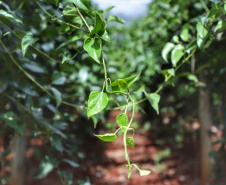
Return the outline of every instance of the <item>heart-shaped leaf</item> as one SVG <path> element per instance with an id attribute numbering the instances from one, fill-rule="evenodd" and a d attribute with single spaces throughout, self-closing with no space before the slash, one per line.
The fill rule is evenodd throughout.
<path id="1" fill-rule="evenodd" d="M 175 45 L 173 43 L 167 42 L 169 43 L 166 43 L 162 51 L 162 56 L 165 61 L 168 62 L 167 57 L 168 53 L 173 49 Z"/>
<path id="2" fill-rule="evenodd" d="M 30 46 L 35 43 L 35 42 L 39 40 L 37 37 L 33 38 L 33 34 L 30 32 L 28 32 L 23 38 L 21 42 L 21 44 L 23 56 L 25 56 L 27 50 L 29 46 Z"/>
<path id="3" fill-rule="evenodd" d="M 114 133 L 106 133 L 108 134 L 100 135 L 95 135 L 94 133 L 94 137 L 95 136 L 102 140 L 106 142 L 110 142 L 115 140 L 117 137 L 118 136 Z"/>
<path id="4" fill-rule="evenodd" d="M 112 89 L 112 91 L 123 91 L 129 88 L 138 78 L 140 74 L 139 72 L 139 74 L 132 77 L 122 79 L 118 79 L 113 82 L 110 86 Z M 126 85 L 127 82 L 127 87 Z"/>
<path id="5" fill-rule="evenodd" d="M 87 38 L 84 42 L 84 46 L 83 46 L 84 48 L 93 59 L 99 64 L 101 63 L 99 59 L 101 54 L 101 39 L 99 38 Z"/>
<path id="6" fill-rule="evenodd" d="M 186 23 L 182 28 L 180 36 L 182 40 L 186 42 L 189 41 L 189 35 L 190 37 L 189 33 L 189 29 L 190 25 L 189 23 Z"/>
<path id="7" fill-rule="evenodd" d="M 118 115 L 116 119 L 117 124 L 118 122 L 119 127 L 123 127 L 123 126 L 127 127 L 129 122 L 128 119 L 127 114 L 125 113 L 121 113 L 123 114 Z"/>
<path id="8" fill-rule="evenodd" d="M 171 57 L 171 61 L 174 67 L 175 66 L 176 66 L 177 63 L 181 58 L 184 54 L 183 49 L 184 51 L 184 46 L 180 44 L 179 44 L 172 50 Z"/>
<path id="9" fill-rule="evenodd" d="M 149 94 L 145 92 L 145 94 L 150 103 L 152 107 L 156 110 L 157 114 L 159 114 L 159 104 L 158 106 L 160 99 L 160 95 L 159 95 L 155 93 L 151 93 Z"/>
<path id="10" fill-rule="evenodd" d="M 90 93 L 88 101 L 88 105 L 87 114 L 88 118 L 93 115 L 99 113 L 101 111 L 107 106 L 108 102 L 108 98 L 107 94 L 102 91 L 101 92 L 97 91 L 94 91 Z"/>
<path id="11" fill-rule="evenodd" d="M 133 150 L 134 148 L 134 141 L 133 137 L 128 137 L 127 139 L 126 137 L 126 142 L 128 146 L 130 146 Z"/>

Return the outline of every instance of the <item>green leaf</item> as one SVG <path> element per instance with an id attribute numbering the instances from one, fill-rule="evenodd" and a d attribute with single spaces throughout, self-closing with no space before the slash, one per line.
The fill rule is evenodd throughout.
<path id="1" fill-rule="evenodd" d="M 5 18 L 11 19 L 15 21 L 21 23 L 19 24 L 23 24 L 22 20 L 20 20 L 17 16 L 13 14 L 8 12 L 1 9 L 0 12 L 0 16 L 7 17 Z"/>
<path id="2" fill-rule="evenodd" d="M 116 6 L 111 6 L 107 8 L 104 10 L 104 13 L 107 13 L 108 12 Z"/>
<path id="3" fill-rule="evenodd" d="M 12 112 L 8 112 L 4 114 L 3 115 L 3 119 L 7 125 L 13 129 L 21 134 L 23 134 L 23 130 L 25 129 L 26 125 L 25 123 L 21 125 L 19 125 L 17 121 L 14 117 L 14 113 Z"/>
<path id="4" fill-rule="evenodd" d="M 197 41 L 195 38 L 195 40 L 189 43 L 186 47 L 186 52 L 190 54 L 192 50 L 196 49 L 197 47 L 197 43 L 196 45 Z"/>
<path id="5" fill-rule="evenodd" d="M 123 126 L 127 127 L 129 122 L 128 119 L 127 114 L 125 113 L 121 113 L 123 114 L 118 115 L 116 119 L 117 124 L 118 122 L 119 127 L 123 127 Z"/>
<path id="6" fill-rule="evenodd" d="M 188 22 L 187 24 L 185 24 L 182 28 L 180 36 L 183 41 L 185 42 L 189 41 L 189 35 L 190 37 L 189 33 L 189 29 L 190 25 Z"/>
<path id="7" fill-rule="evenodd" d="M 74 168 L 76 168 L 80 166 L 79 164 L 71 160 L 67 159 L 63 159 L 63 161 L 69 164 Z"/>
<path id="8" fill-rule="evenodd" d="M 191 81 L 192 81 L 196 83 L 198 83 L 198 79 L 197 76 L 193 75 L 194 74 L 190 74 L 186 77 Z"/>
<path id="9" fill-rule="evenodd" d="M 90 0 L 65 0 L 65 2 L 69 2 L 73 3 L 80 9 L 86 11 L 90 10 L 91 6 Z"/>
<path id="10" fill-rule="evenodd" d="M 95 11 L 96 20 L 95 25 L 92 31 L 91 31 L 89 35 L 91 38 L 95 36 L 95 34 L 97 34 L 101 36 L 105 33 L 105 29 L 106 25 L 104 20 L 102 19 L 100 14 L 99 13 Z"/>
<path id="11" fill-rule="evenodd" d="M 174 35 L 173 38 L 172 38 L 175 43 L 179 43 L 180 41 L 179 42 L 179 37 L 176 35 Z"/>
<path id="12" fill-rule="evenodd" d="M 99 118 L 99 114 L 96 114 L 92 116 L 92 118 L 94 125 L 94 129 L 96 129 L 96 126 L 98 122 Z"/>
<path id="13" fill-rule="evenodd" d="M 61 85 L 65 84 L 66 80 L 66 77 L 61 75 L 60 73 L 55 72 L 54 74 L 53 72 L 52 79 L 52 84 L 57 85 Z"/>
<path id="14" fill-rule="evenodd" d="M 128 146 L 130 146 L 133 150 L 134 148 L 134 141 L 133 137 L 128 137 L 127 139 L 126 137 L 126 142 Z"/>
<path id="15" fill-rule="evenodd" d="M 52 136 L 49 138 L 52 146 L 53 147 L 58 151 L 61 152 L 63 152 L 64 148 L 62 142 L 60 138 L 55 136 Z"/>
<path id="16" fill-rule="evenodd" d="M 118 136 L 114 133 L 106 133 L 108 134 L 100 135 L 95 135 L 94 133 L 94 137 L 95 136 L 102 140 L 106 142 L 110 142 L 115 140 L 117 137 Z"/>
<path id="17" fill-rule="evenodd" d="M 122 18 L 115 16 L 110 15 L 108 18 L 108 22 L 111 21 L 115 21 L 123 24 L 127 24 L 126 23 Z"/>
<path id="18" fill-rule="evenodd" d="M 169 43 L 166 43 L 162 51 L 162 56 L 165 61 L 168 62 L 167 57 L 168 53 L 176 46 L 172 43 L 168 42 Z"/>
<path id="19" fill-rule="evenodd" d="M 222 6 L 219 4 L 214 4 L 210 11 L 209 12 L 208 17 L 216 16 L 220 14 L 220 13 L 224 11 Z"/>
<path id="20" fill-rule="evenodd" d="M 170 69 L 162 70 L 162 73 L 165 77 L 165 81 L 167 81 L 170 75 L 171 76 L 175 76 L 175 72 L 174 68 L 172 68 Z"/>
<path id="21" fill-rule="evenodd" d="M 23 56 L 24 57 L 29 46 L 30 46 L 35 43 L 35 42 L 39 40 L 37 37 L 33 38 L 33 34 L 31 32 L 27 32 L 27 33 L 22 39 L 21 44 Z"/>
<path id="22" fill-rule="evenodd" d="M 58 160 L 55 158 L 49 156 L 45 156 L 45 158 L 40 164 L 38 168 L 38 173 L 35 177 L 39 179 L 42 178 L 46 177 L 58 164 Z"/>
<path id="23" fill-rule="evenodd" d="M 113 83 L 112 82 L 110 86 L 112 89 L 112 91 L 123 91 L 130 87 L 138 78 L 140 74 L 139 72 L 139 74 L 128 78 L 123 79 L 119 79 L 115 80 Z M 126 86 L 125 81 L 127 84 L 127 88 L 125 88 Z"/>
<path id="24" fill-rule="evenodd" d="M 201 39 L 205 39 L 208 34 L 208 32 L 206 28 L 204 27 L 202 23 L 198 23 L 196 26 L 197 33 Z"/>
<path id="25" fill-rule="evenodd" d="M 152 107 L 156 110 L 157 114 L 159 114 L 159 107 L 160 95 L 159 95 L 155 93 L 151 93 L 149 94 L 145 92 L 145 94 L 150 103 Z"/>
<path id="26" fill-rule="evenodd" d="M 217 24 L 215 28 L 214 33 L 216 33 L 218 31 L 222 32 L 222 31 L 226 30 L 226 21 L 222 20 L 220 20 Z"/>
<path id="27" fill-rule="evenodd" d="M 61 92 L 56 89 L 57 88 L 51 87 L 51 91 L 52 91 L 56 100 L 56 103 L 57 107 L 61 104 L 62 100 Z"/>
<path id="28" fill-rule="evenodd" d="M 171 61 L 174 67 L 175 66 L 176 66 L 177 63 L 181 58 L 184 54 L 183 49 L 184 51 L 184 46 L 180 44 L 179 44 L 172 50 L 171 57 Z"/>
<path id="29" fill-rule="evenodd" d="M 107 31 L 105 30 L 104 34 L 101 36 L 101 39 L 106 40 L 104 41 L 110 42 L 111 40 L 111 39 Z"/>
<path id="30" fill-rule="evenodd" d="M 150 174 L 152 172 L 148 170 L 139 170 L 140 174 L 140 176 L 145 176 Z"/>
<path id="31" fill-rule="evenodd" d="M 101 39 L 99 38 L 87 38 L 84 42 L 84 46 L 83 46 L 84 48 L 93 59 L 99 64 L 101 63 L 99 59 L 101 54 Z"/>
<path id="32" fill-rule="evenodd" d="M 87 114 L 88 118 L 94 115 L 95 114 L 99 113 L 101 111 L 107 106 L 108 102 L 108 98 L 107 94 L 102 91 L 101 92 L 97 91 L 94 91 L 90 93 L 88 101 L 88 105 Z"/>

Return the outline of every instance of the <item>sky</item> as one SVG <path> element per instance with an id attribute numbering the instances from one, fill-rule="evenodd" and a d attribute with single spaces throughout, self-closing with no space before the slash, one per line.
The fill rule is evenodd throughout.
<path id="1" fill-rule="evenodd" d="M 134 18 L 137 18 L 146 14 L 147 12 L 147 4 L 148 4 L 152 1 L 150 0 L 92 0 L 92 2 L 97 4 L 100 9 L 104 9 L 110 6 L 115 6 L 111 11 L 111 15 L 116 15 L 121 17 L 125 20 L 128 21 Z"/>

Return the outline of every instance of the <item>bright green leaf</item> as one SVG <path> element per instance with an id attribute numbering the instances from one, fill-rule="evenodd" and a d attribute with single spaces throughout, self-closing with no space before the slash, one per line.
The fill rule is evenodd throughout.
<path id="1" fill-rule="evenodd" d="M 9 12 L 5 11 L 1 9 L 0 12 L 0 16 L 7 17 L 5 18 L 11 19 L 22 24 L 23 24 L 22 20 L 21 20 L 15 15 Z"/>
<path id="2" fill-rule="evenodd" d="M 131 86 L 138 78 L 140 74 L 139 72 L 139 74 L 132 77 L 127 78 L 123 79 L 118 79 L 116 80 L 112 83 L 111 83 L 110 87 L 112 88 L 112 91 L 123 91 L 125 90 Z M 128 83 L 127 84 L 127 88 L 125 89 L 126 85 L 125 87 L 125 84 L 123 85 L 124 82 Z M 124 80 L 122 81 L 120 80 Z"/>
<path id="3" fill-rule="evenodd" d="M 90 10 L 91 4 L 90 5 L 90 0 L 65 0 L 65 2 L 69 2 L 73 3 L 80 9 L 86 11 Z"/>
<path id="4" fill-rule="evenodd" d="M 195 38 L 195 40 L 189 43 L 186 47 L 186 52 L 190 54 L 192 50 L 196 49 L 197 47 L 197 43 L 196 45 L 197 41 Z"/>
<path id="5" fill-rule="evenodd" d="M 100 135 L 95 135 L 94 133 L 94 137 L 95 136 L 102 140 L 106 142 L 110 142 L 115 140 L 117 137 L 118 136 L 114 133 L 106 133 L 108 134 Z"/>
<path id="6" fill-rule="evenodd" d="M 150 174 L 152 172 L 148 170 L 139 170 L 140 174 L 140 176 L 145 176 Z"/>
<path id="7" fill-rule="evenodd" d="M 167 81 L 170 76 L 175 76 L 175 72 L 174 68 L 169 69 L 163 70 L 162 69 L 162 73 L 165 77 L 165 81 Z"/>
<path id="8" fill-rule="evenodd" d="M 101 39 L 106 40 L 104 41 L 110 42 L 111 40 L 111 39 L 107 31 L 105 30 L 104 34 L 101 36 Z"/>
<path id="9" fill-rule="evenodd" d="M 116 6 L 111 6 L 107 8 L 104 10 L 104 13 L 107 13 L 108 12 Z"/>
<path id="10" fill-rule="evenodd" d="M 175 43 L 179 43 L 179 37 L 176 35 L 174 35 L 173 38 L 172 38 Z"/>
<path id="11" fill-rule="evenodd" d="M 220 20 L 216 26 L 214 32 L 215 33 L 218 31 L 222 32 L 222 31 L 226 30 L 226 21 Z"/>
<path id="12" fill-rule="evenodd" d="M 108 23 L 110 21 L 114 21 L 124 24 L 126 24 L 124 20 L 122 18 L 115 16 L 110 15 L 108 18 Z"/>
<path id="13" fill-rule="evenodd" d="M 105 33 L 105 28 L 106 26 L 105 21 L 104 21 L 99 13 L 95 11 L 96 19 L 95 25 L 93 29 L 92 30 L 89 35 L 91 38 L 95 36 L 95 34 L 97 34 L 101 36 Z"/>
<path id="14" fill-rule="evenodd" d="M 172 43 L 168 42 L 169 43 L 166 43 L 162 51 L 162 56 L 165 61 L 168 62 L 167 57 L 168 53 L 176 46 Z"/>
<path id="15" fill-rule="evenodd" d="M 182 28 L 180 36 L 182 40 L 186 42 L 189 41 L 189 35 L 190 37 L 189 33 L 189 29 L 190 25 L 188 22 L 187 24 L 185 24 Z"/>
<path id="16" fill-rule="evenodd" d="M 35 42 L 39 40 L 37 37 L 33 38 L 33 34 L 30 32 L 28 32 L 23 38 L 21 42 L 21 44 L 23 56 L 24 57 L 29 46 L 30 46 L 35 43 Z"/>
<path id="17" fill-rule="evenodd" d="M 56 89 L 57 88 L 51 87 L 51 91 L 52 91 L 56 100 L 56 103 L 57 107 L 61 104 L 62 100 L 61 92 Z"/>
<path id="18" fill-rule="evenodd" d="M 97 38 L 87 38 L 84 42 L 84 46 L 83 46 L 84 48 L 93 59 L 99 64 L 101 63 L 99 59 L 101 54 L 101 39 Z"/>
<path id="19" fill-rule="evenodd" d="M 208 34 L 208 32 L 205 27 L 204 27 L 202 23 L 198 23 L 196 26 L 197 33 L 201 39 L 205 39 Z"/>
<path id="20" fill-rule="evenodd" d="M 124 90 L 128 89 L 128 85 L 126 81 L 122 79 L 119 79 L 118 82 L 118 84 L 120 91 L 124 91 Z"/>
<path id="21" fill-rule="evenodd" d="M 133 150 L 134 148 L 134 141 L 133 137 L 128 137 L 127 139 L 126 137 L 126 142 L 128 146 L 130 146 Z"/>
<path id="22" fill-rule="evenodd" d="M 149 94 L 145 92 L 145 94 L 150 103 L 152 107 L 156 110 L 157 114 L 159 114 L 159 107 L 160 95 L 159 95 L 155 93 L 151 93 Z"/>
<path id="23" fill-rule="evenodd" d="M 183 49 L 184 51 L 184 46 L 180 44 L 179 44 L 172 50 L 171 57 L 171 61 L 174 67 L 175 66 L 176 66 L 177 63 L 181 58 L 184 54 Z"/>
<path id="24" fill-rule="evenodd" d="M 193 75 L 194 74 L 190 74 L 186 77 L 191 81 L 192 81 L 196 83 L 198 82 L 198 80 L 197 76 Z"/>
<path id="25" fill-rule="evenodd" d="M 108 102 L 108 98 L 107 94 L 102 91 L 101 92 L 97 91 L 94 91 L 90 93 L 88 101 L 88 105 L 87 114 L 88 118 L 93 115 L 98 113 L 104 109 L 107 106 Z"/>
<path id="26" fill-rule="evenodd" d="M 167 4 L 171 2 L 171 0 L 161 0 L 162 2 L 167 3 Z"/>
<path id="27" fill-rule="evenodd" d="M 117 124 L 118 122 L 119 127 L 123 127 L 123 126 L 127 127 L 129 122 L 128 119 L 127 114 L 125 113 L 121 113 L 123 114 L 118 115 L 116 119 Z"/>

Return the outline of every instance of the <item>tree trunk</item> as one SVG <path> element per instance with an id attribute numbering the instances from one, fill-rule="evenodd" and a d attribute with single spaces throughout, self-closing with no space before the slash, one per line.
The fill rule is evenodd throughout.
<path id="1" fill-rule="evenodd" d="M 199 115 L 201 127 L 200 128 L 201 135 L 200 133 L 201 155 L 201 185 L 209 185 L 211 180 L 211 166 L 209 154 L 211 151 L 211 138 L 209 132 L 211 128 L 212 122 L 212 118 L 211 111 L 210 106 L 211 108 L 210 97 L 210 86 L 209 86 L 207 77 L 206 73 L 208 73 L 208 71 L 204 70 L 200 72 L 199 77 L 199 81 L 200 81 L 206 84 L 206 87 L 200 87 L 199 90 Z"/>
<path id="2" fill-rule="evenodd" d="M 25 152 L 27 144 L 27 139 L 26 135 L 15 135 L 13 140 L 12 157 L 12 161 L 11 168 L 12 166 L 11 179 L 11 185 L 24 185 L 26 184 L 25 180 L 26 174 L 26 170 L 25 165 L 26 167 L 25 160 Z"/>

